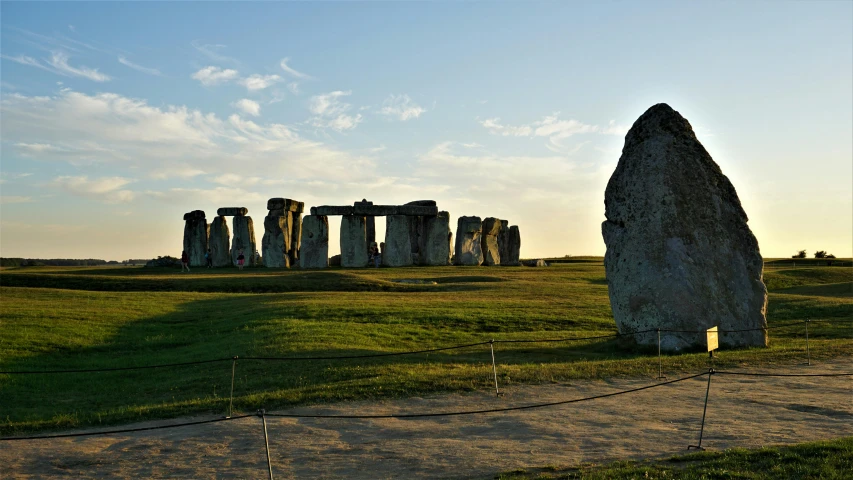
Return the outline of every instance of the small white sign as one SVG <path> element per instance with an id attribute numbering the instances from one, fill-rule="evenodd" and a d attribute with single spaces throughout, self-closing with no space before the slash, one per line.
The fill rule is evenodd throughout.
<path id="1" fill-rule="evenodd" d="M 707 351 L 710 352 L 719 348 L 718 335 L 718 327 L 716 326 L 707 330 Z"/>

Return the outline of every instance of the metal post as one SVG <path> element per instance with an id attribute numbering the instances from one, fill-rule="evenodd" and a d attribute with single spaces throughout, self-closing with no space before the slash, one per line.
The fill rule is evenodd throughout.
<path id="1" fill-rule="evenodd" d="M 494 379 L 496 392 L 496 396 L 500 396 L 497 379 L 495 359 L 493 344 L 494 344 L 494 339 L 493 339 L 489 341 L 491 353 L 493 366 Z"/>
<path id="2" fill-rule="evenodd" d="M 664 379 L 666 379 L 666 377 L 662 375 L 661 351 L 661 332 L 660 328 L 657 329 L 658 343 L 658 348 L 659 370 L 659 375 L 657 379 L 659 380 Z"/>
<path id="3" fill-rule="evenodd" d="M 810 356 L 809 337 L 808 326 L 810 321 L 808 318 L 805 322 L 806 341 L 807 351 L 807 365 L 810 366 Z"/>
<path id="4" fill-rule="evenodd" d="M 261 409 L 257 411 L 257 414 L 262 420 L 264 436 L 266 451 L 266 455 L 268 467 L 268 472 L 269 480 L 273 480 L 273 476 L 271 462 L 269 445 L 268 438 L 267 427 L 265 417 L 265 409 Z"/>
<path id="5" fill-rule="evenodd" d="M 232 415 L 233 399 L 234 381 L 235 377 L 236 361 L 239 356 L 233 356 L 232 359 L 232 368 L 231 385 L 229 401 L 229 413 L 228 417 L 230 418 Z"/>
<path id="6" fill-rule="evenodd" d="M 688 446 L 687 450 L 695 449 L 698 450 L 705 450 L 701 445 L 703 436 L 706 414 L 708 401 L 711 382 L 711 378 L 715 371 L 713 368 L 710 368 L 708 374 L 708 380 L 707 385 L 706 396 L 703 410 L 703 414 L 698 445 L 695 446 L 691 445 Z"/>

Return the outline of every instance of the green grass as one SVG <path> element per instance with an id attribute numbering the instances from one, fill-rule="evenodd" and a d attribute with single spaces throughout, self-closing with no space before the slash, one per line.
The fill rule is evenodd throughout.
<path id="1" fill-rule="evenodd" d="M 616 333 L 601 264 L 573 263 L 544 268 L 417 268 L 311 271 L 255 269 L 193 270 L 192 275 L 169 269 L 45 267 L 4 269 L 0 273 L 0 371 L 120 367 L 250 356 L 337 356 L 418 350 L 499 339 L 565 338 Z M 80 374 L 0 375 L 0 434 L 5 435 L 198 414 L 226 414 L 231 380 L 231 361 L 186 367 Z M 281 362 L 237 361 L 234 404 L 237 411 L 279 408 L 315 402 L 400 397 L 441 392 L 489 389 L 493 381 L 488 345 L 435 353 L 366 359 Z M 830 268 L 771 271 L 765 277 L 771 289 L 768 317 L 770 325 L 805 319 L 834 321 L 809 326 L 812 359 L 853 355 L 850 321 L 853 317 L 850 268 Z M 615 339 L 577 342 L 496 345 L 498 379 L 501 385 L 622 376 L 657 376 L 657 353 L 620 344 Z M 771 330 L 771 347 L 719 352 L 717 367 L 763 366 L 802 362 L 806 350 L 801 326 Z M 664 355 L 663 366 L 670 377 L 707 368 L 706 354 Z M 437 285 L 403 284 L 394 280 L 418 278 L 435 281 Z"/>
<path id="2" fill-rule="evenodd" d="M 665 460 L 621 461 L 603 465 L 588 465 L 563 469 L 553 466 L 536 469 L 519 470 L 500 474 L 496 478 L 503 480 L 548 479 L 584 479 L 588 480 L 651 479 L 710 480 L 721 479 L 813 479 L 838 480 L 849 479 L 853 470 L 853 436 L 829 441 L 813 442 L 783 447 L 768 447 L 757 449 L 732 449 L 719 452 L 702 452 L 673 457 Z"/>

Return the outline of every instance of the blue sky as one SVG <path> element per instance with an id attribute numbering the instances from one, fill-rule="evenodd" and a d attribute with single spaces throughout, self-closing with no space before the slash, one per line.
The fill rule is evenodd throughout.
<path id="1" fill-rule="evenodd" d="M 141 258 L 180 253 L 184 212 L 202 208 L 211 218 L 219 206 L 247 206 L 260 241 L 266 198 L 284 196 L 314 205 L 347 204 L 366 198 L 385 205 L 432 198 L 454 218 L 462 215 L 495 216 L 520 226 L 523 256 L 604 254 L 600 228 L 606 182 L 615 167 L 627 129 L 650 105 L 665 101 L 689 119 L 700 140 L 735 185 L 765 256 L 787 256 L 802 248 L 850 256 L 853 251 L 853 3 L 849 2 L 401 2 L 393 3 L 3 2 L 0 38 L 2 93 L 0 162 L 0 249 L 3 256 L 48 257 Z"/>

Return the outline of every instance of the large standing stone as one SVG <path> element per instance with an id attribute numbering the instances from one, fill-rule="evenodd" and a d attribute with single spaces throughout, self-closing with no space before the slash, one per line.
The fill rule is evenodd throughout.
<path id="1" fill-rule="evenodd" d="M 210 225 L 209 244 L 209 248 L 211 252 L 212 264 L 215 267 L 222 267 L 231 266 L 232 262 L 230 252 L 230 232 L 226 216 L 217 216 L 212 221 Z"/>
<path id="2" fill-rule="evenodd" d="M 498 234 L 498 247 L 501 260 L 501 265 L 503 265 L 508 261 L 509 255 L 509 226 L 507 220 L 500 220 L 500 230 Z"/>
<path id="3" fill-rule="evenodd" d="M 483 262 L 483 257 L 481 245 L 481 238 L 482 222 L 480 217 L 473 216 L 471 217 L 464 216 L 458 218 L 455 248 L 455 264 L 459 265 L 480 266 Z"/>
<path id="4" fill-rule="evenodd" d="M 237 258 L 240 252 L 243 252 L 245 259 L 244 265 L 248 266 L 253 264 L 257 247 L 255 238 L 252 218 L 247 216 L 234 216 L 232 222 L 233 237 L 232 239 L 231 252 L 232 264 L 237 265 Z"/>
<path id="5" fill-rule="evenodd" d="M 507 235 L 507 257 L 505 260 L 502 256 L 502 266 L 520 266 L 520 234 L 518 226 L 510 226 Z"/>
<path id="6" fill-rule="evenodd" d="M 619 331 L 625 333 L 657 328 L 689 331 L 685 333 L 662 332 L 662 348 L 670 351 L 705 345 L 705 330 L 716 325 L 720 330 L 720 344 L 728 346 L 765 346 L 767 342 L 765 314 L 767 295 L 762 279 L 763 261 L 755 238 L 747 225 L 747 218 L 733 186 L 698 140 L 687 120 L 665 104 L 658 104 L 646 111 L 634 124 L 626 136 L 622 155 L 605 191 L 606 220 L 601 227 L 606 246 L 605 267 L 611 305 Z M 657 333 L 636 335 L 639 344 L 656 344 Z M 757 330 L 728 333 L 724 332 L 745 329 Z"/>
<path id="7" fill-rule="evenodd" d="M 291 228 L 289 215 L 277 216 L 268 215 L 264 220 L 264 226 L 265 232 L 262 241 L 262 255 L 265 267 L 273 268 L 290 268 L 290 262 L 289 252 L 291 244 Z"/>
<path id="8" fill-rule="evenodd" d="M 443 266 L 448 264 L 450 255 L 450 247 L 448 239 L 450 232 L 449 217 L 449 213 L 445 211 L 440 211 L 437 216 L 431 217 L 424 217 L 422 249 L 419 259 L 422 265 L 439 266 Z"/>
<path id="9" fill-rule="evenodd" d="M 329 244 L 329 236 L 328 217 L 319 215 L 307 215 L 303 217 L 301 236 L 301 245 L 299 257 L 299 262 L 300 268 L 325 268 L 329 266 L 328 250 Z"/>
<path id="10" fill-rule="evenodd" d="M 367 241 L 368 245 L 376 241 L 375 226 L 375 216 L 369 215 L 365 216 L 366 224 L 366 229 Z M 364 199 L 360 202 L 355 202 L 354 206 L 364 206 L 373 205 L 373 202 Z"/>
<path id="11" fill-rule="evenodd" d="M 488 217 L 483 220 L 481 243 L 481 247 L 483 255 L 483 264 L 489 266 L 501 265 L 501 260 L 498 242 L 498 237 L 501 227 L 501 220 L 493 217 Z"/>
<path id="12" fill-rule="evenodd" d="M 247 215 L 248 211 L 247 207 L 222 207 L 217 210 L 217 216 L 243 216 Z"/>
<path id="13" fill-rule="evenodd" d="M 341 217 L 340 239 L 341 257 L 341 267 L 366 267 L 368 263 L 368 247 L 366 229 L 366 221 L 365 217 L 348 215 Z"/>
<path id="14" fill-rule="evenodd" d="M 412 265 L 412 256 L 408 221 L 406 216 L 400 215 L 390 215 L 386 217 L 386 228 L 385 245 L 382 250 L 382 264 L 386 266 L 395 267 Z"/>
<path id="15" fill-rule="evenodd" d="M 291 237 L 291 244 L 289 252 L 290 256 L 290 265 L 294 266 L 298 264 L 300 254 L 302 225 L 302 214 L 297 212 L 290 212 L 291 222 L 291 228 L 292 232 Z"/>
<path id="16" fill-rule="evenodd" d="M 204 211 L 197 210 L 184 215 L 185 225 L 183 241 L 183 250 L 187 252 L 190 266 L 206 266 L 205 254 L 208 248 L 208 227 L 206 221 Z"/>

